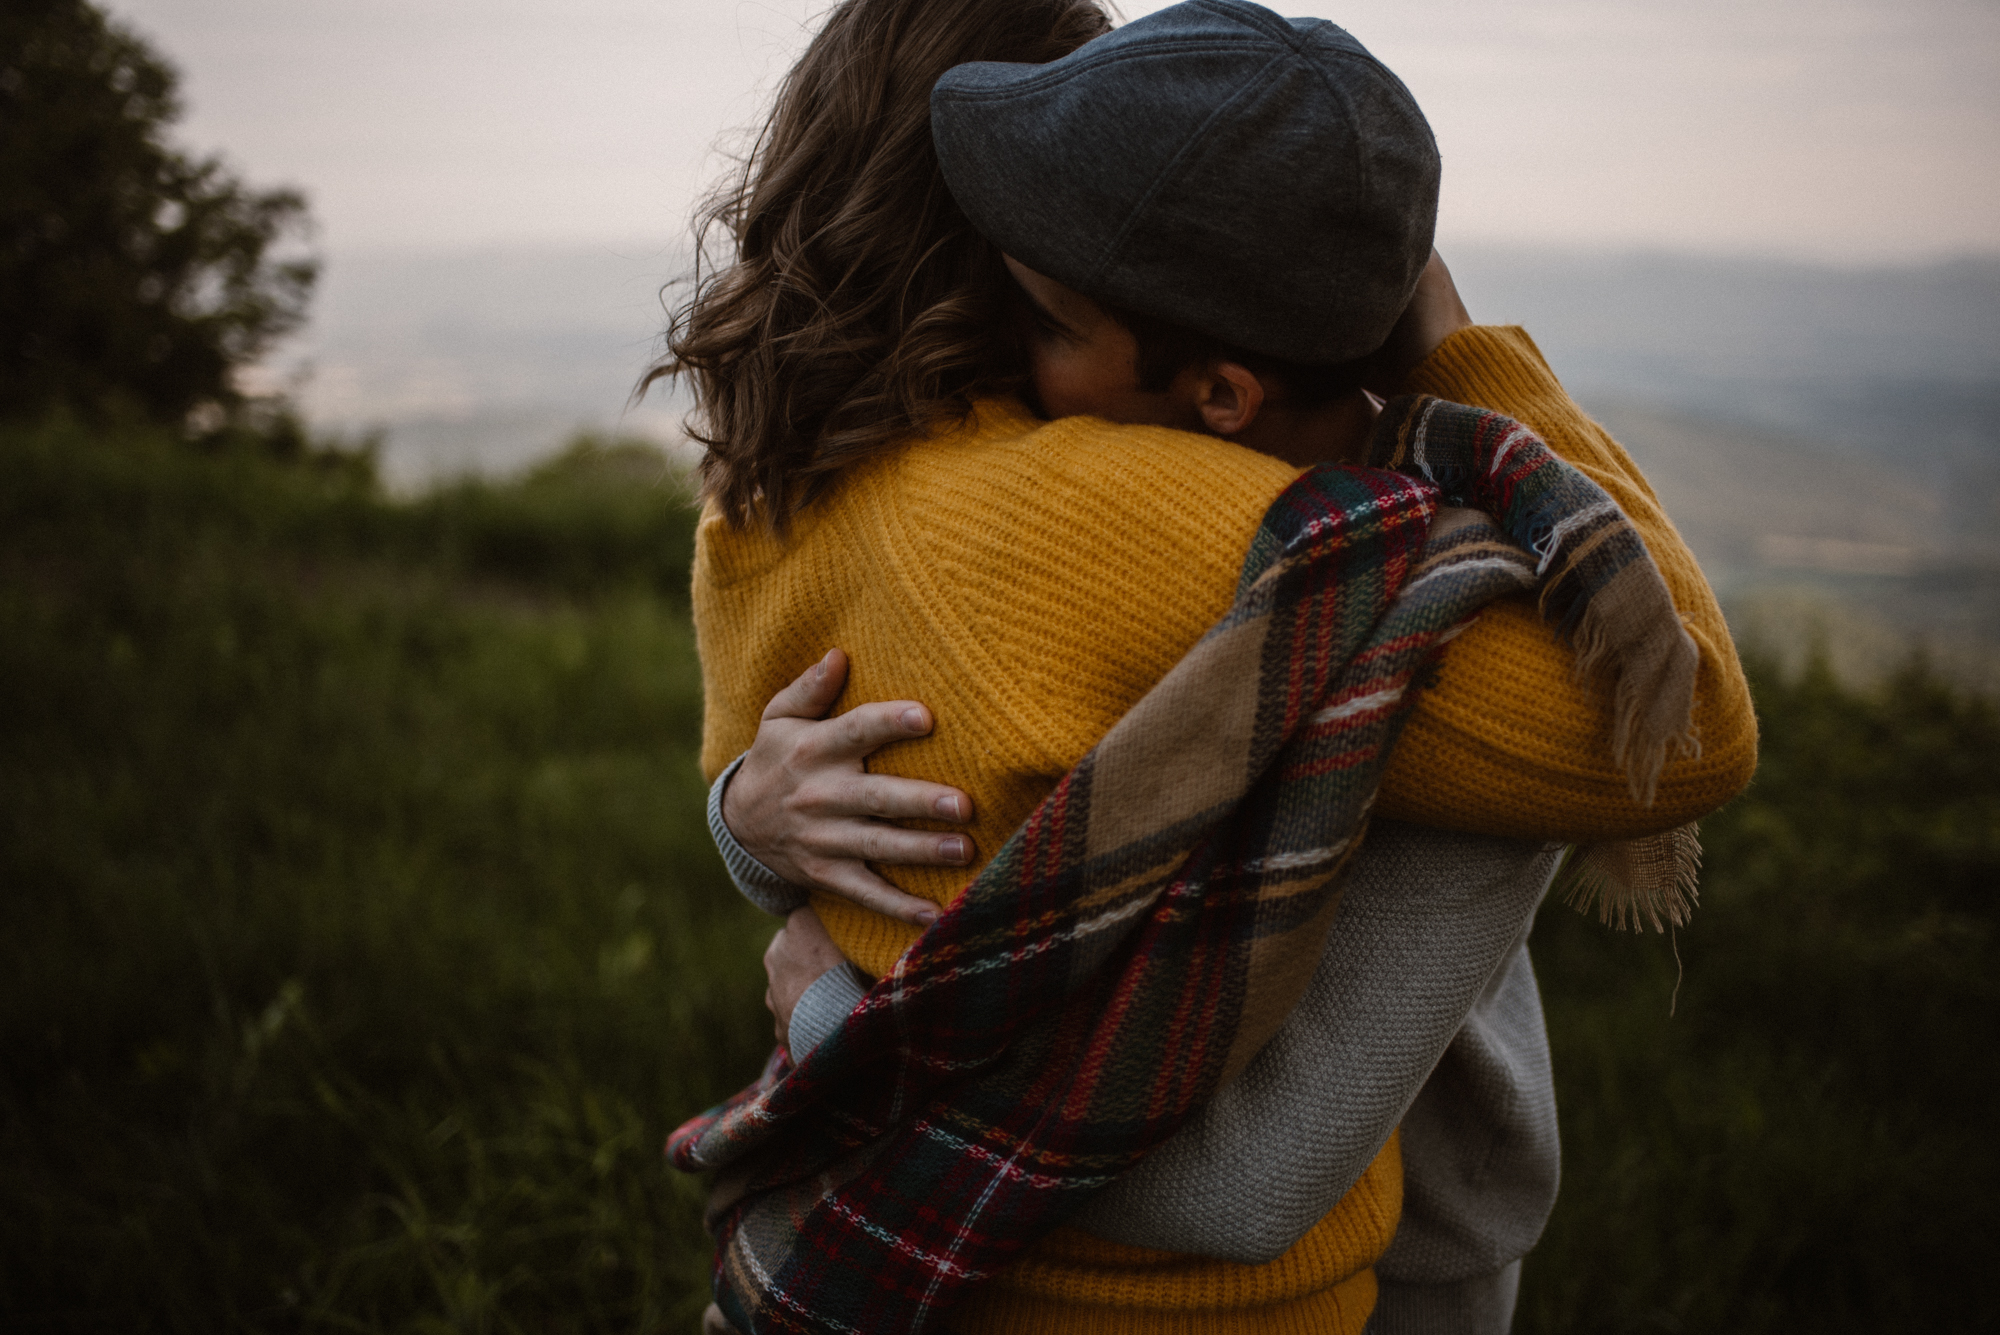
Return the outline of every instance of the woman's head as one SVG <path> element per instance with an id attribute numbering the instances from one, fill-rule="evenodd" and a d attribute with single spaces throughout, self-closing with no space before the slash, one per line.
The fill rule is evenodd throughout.
<path id="1" fill-rule="evenodd" d="M 733 261 L 698 280 L 668 331 L 669 356 L 647 376 L 688 375 L 697 394 L 694 433 L 709 449 L 703 464 L 704 491 L 731 517 L 780 525 L 837 471 L 967 408 L 973 397 L 1008 380 L 1007 276 L 998 253 L 971 228 L 943 185 L 930 139 L 930 89 L 948 68 L 971 61 L 1047 63 L 1110 29 L 1109 19 L 1094 0 L 848 0 L 836 7 L 782 86 L 771 114 L 743 168 L 702 210 L 697 225 L 703 240 L 718 226 L 734 241 Z"/>

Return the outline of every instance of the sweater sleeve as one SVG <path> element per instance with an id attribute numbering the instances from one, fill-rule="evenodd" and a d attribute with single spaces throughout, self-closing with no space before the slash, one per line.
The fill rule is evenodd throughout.
<path id="1" fill-rule="evenodd" d="M 1524 329 L 1477 326 L 1455 334 L 1412 374 L 1403 387 L 1502 412 L 1529 425 L 1560 455 L 1602 486 L 1630 516 L 1659 567 L 1700 656 L 1693 715 L 1700 753 L 1668 760 L 1652 807 L 1639 805 L 1610 756 L 1609 682 L 1575 677 L 1573 659 L 1527 599 L 1509 599 L 1487 610 L 1445 655 L 1438 678 L 1414 711 L 1387 768 L 1380 809 L 1386 817 L 1476 832 L 1590 842 L 1657 832 L 1706 815 L 1747 786 L 1756 764 L 1756 727 L 1748 687 L 1719 606 L 1697 563 L 1628 454 L 1566 393 Z"/>

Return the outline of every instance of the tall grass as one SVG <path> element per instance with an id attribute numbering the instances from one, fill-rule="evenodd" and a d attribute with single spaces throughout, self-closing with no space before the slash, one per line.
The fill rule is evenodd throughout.
<path id="1" fill-rule="evenodd" d="M 58 426 L 0 431 L 0 1327 L 12 1331 L 690 1331 L 707 1289 L 698 1186 L 665 1170 L 659 1150 L 671 1123 L 741 1085 L 768 1046 L 757 957 L 769 926 L 734 898 L 706 841 L 694 758 L 700 698 L 685 605 L 692 517 L 679 483 L 646 454 L 587 442 L 530 477 L 392 503 L 355 464 L 327 455 L 277 464 L 250 439 L 203 453 L 152 435 Z M 1995 892 L 2000 889 L 2000 724 L 1917 671 L 1875 695 L 1760 675 L 1766 758 L 1753 791 L 1709 824 L 1704 907 L 1676 944 L 1687 971 L 1670 1019 L 1676 968 L 1670 942 L 1616 937 L 1560 908 L 1545 909 L 1535 948 L 1556 1044 L 1566 1142 L 1564 1196 L 1528 1271 L 1519 1330 L 1965 1330 L 1994 1322 L 1996 1305 L 1973 1279 L 1995 1233 Z"/>
<path id="2" fill-rule="evenodd" d="M 355 468 L 276 468 L 249 451 L 204 457 L 137 433 L 110 441 L 60 426 L 0 441 L 0 1052 L 0 1306 L 11 1329 L 684 1330 L 705 1299 L 705 1252 L 693 1185 L 665 1170 L 659 1150 L 672 1121 L 741 1084 L 765 1051 L 758 922 L 725 885 L 699 815 L 699 686 L 684 607 L 692 516 L 678 484 L 631 453 L 584 448 L 515 487 L 464 486 L 417 504 L 385 504 Z"/>

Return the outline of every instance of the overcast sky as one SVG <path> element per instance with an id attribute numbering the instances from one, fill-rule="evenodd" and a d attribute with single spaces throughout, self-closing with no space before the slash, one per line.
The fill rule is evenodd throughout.
<path id="1" fill-rule="evenodd" d="M 1432 120 L 1445 158 L 1443 240 L 1630 246 L 1868 261 L 2000 252 L 2000 0 L 1309 0 L 1276 7 L 1331 18 L 1348 28 L 1406 80 Z M 754 122 L 771 87 L 803 43 L 824 0 L 113 0 L 109 7 L 161 47 L 185 73 L 185 143 L 222 152 L 257 184 L 296 183 L 309 193 L 325 250 L 534 242 L 677 243 L 692 196 L 717 172 L 717 138 Z"/>

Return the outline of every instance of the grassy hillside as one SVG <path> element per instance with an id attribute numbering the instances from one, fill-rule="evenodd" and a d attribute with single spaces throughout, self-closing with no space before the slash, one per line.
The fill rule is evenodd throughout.
<path id="1" fill-rule="evenodd" d="M 768 926 L 734 900 L 706 843 L 694 757 L 700 698 L 684 604 L 691 519 L 680 485 L 646 454 L 586 444 L 527 478 L 393 503 L 337 458 L 274 463 L 252 442 L 203 454 L 164 439 L 57 428 L 0 431 L 0 1327 L 44 1331 L 690 1331 L 707 1286 L 697 1187 L 662 1166 L 668 1127 L 752 1074 L 768 1041 L 757 958 Z M 1565 910 L 1547 909 L 1535 946 L 1557 1046 L 1567 1141 L 1563 1201 L 1524 1287 L 1522 1330 L 1969 1330 L 1997 1312 L 1967 1281 L 1995 1229 L 1995 893 L 2000 887 L 2000 722 L 1918 674 L 1864 697 L 1817 677 L 1759 684 L 1768 742 L 1757 788 L 1711 824 L 1703 912 L 1676 943 L 1687 972 L 1669 1019 L 1676 964 L 1665 940 L 1616 938 Z"/>
<path id="2" fill-rule="evenodd" d="M 467 487 L 415 505 L 384 505 L 352 468 L 271 467 L 251 454 L 195 458 L 161 440 L 9 433 L 0 451 L 0 958 L 0 1310 L 9 1329 L 222 1331 L 231 1329 L 686 1330 L 702 1302 L 706 1262 L 693 1185 L 665 1171 L 659 1150 L 672 1121 L 741 1084 L 765 1050 L 758 923 L 726 887 L 699 816 L 698 685 L 684 605 L 691 520 L 682 491 L 645 457 L 582 449 L 516 487 Z"/>
<path id="3" fill-rule="evenodd" d="M 1545 905 L 1533 947 L 1554 1047 L 1566 1162 L 1557 1213 L 1526 1270 L 1520 1331 L 1989 1331 L 2000 1318 L 2000 1299 L 1978 1276 L 2000 1230 L 2000 1162 L 1991 1133 L 2000 1120 L 2000 1068 L 1991 1060 L 2000 1014 L 2000 717 L 1913 667 L 1869 694 L 1846 693 L 1819 667 L 1790 682 L 1755 676 L 1764 749 L 1752 789 L 1704 826 L 1706 860 L 1700 912 L 1675 939 L 1608 937 L 1593 920 Z"/>

